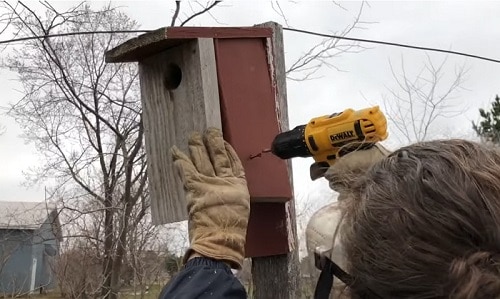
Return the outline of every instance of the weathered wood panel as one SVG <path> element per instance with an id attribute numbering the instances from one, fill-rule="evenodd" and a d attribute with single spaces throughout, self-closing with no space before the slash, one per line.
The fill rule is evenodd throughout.
<path id="1" fill-rule="evenodd" d="M 301 298 L 300 285 L 299 279 L 300 275 L 296 221 L 295 202 L 293 196 L 288 202 L 280 204 L 284 214 L 281 215 L 285 233 L 288 244 L 289 251 L 283 254 L 263 257 L 257 257 L 252 259 L 252 276 L 255 289 L 254 298 L 258 299 L 271 298 L 285 299 L 294 298 Z M 281 131 L 287 131 L 289 127 L 287 103 L 286 82 L 286 72 L 284 55 L 283 34 L 282 28 L 279 24 L 272 22 L 257 25 L 273 29 L 273 35 L 271 39 L 268 39 L 268 48 L 269 54 L 272 78 L 275 87 L 276 97 L 276 112 L 279 122 Z M 293 191 L 293 175 L 291 161 L 286 161 L 289 181 Z"/>
<path id="2" fill-rule="evenodd" d="M 208 127 L 214 127 L 221 128 L 220 108 L 213 40 L 208 38 L 191 39 L 181 47 L 175 47 L 141 60 L 139 64 L 146 150 L 148 158 L 148 173 L 151 202 L 152 217 L 155 224 L 161 224 L 187 220 L 187 212 L 184 192 L 180 181 L 174 171 L 169 151 L 172 146 L 176 145 L 183 150 L 187 151 L 187 139 L 192 131 L 203 131 Z"/>
<path id="3" fill-rule="evenodd" d="M 215 44 L 223 129 L 225 138 L 232 145 L 242 161 L 245 171 L 252 202 L 285 202 L 291 199 L 292 192 L 287 170 L 286 162 L 270 154 L 265 154 L 258 158 L 250 159 L 251 156 L 271 146 L 272 141 L 280 131 L 280 126 L 276 112 L 277 110 L 276 92 L 271 72 L 265 38 L 246 39 L 234 38 L 232 39 L 216 39 Z"/>

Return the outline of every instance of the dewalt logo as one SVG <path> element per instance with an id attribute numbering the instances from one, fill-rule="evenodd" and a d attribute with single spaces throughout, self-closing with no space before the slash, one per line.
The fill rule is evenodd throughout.
<path id="1" fill-rule="evenodd" d="M 340 141 L 346 139 L 355 137 L 354 136 L 354 131 L 346 131 L 331 135 L 330 134 L 330 138 L 331 142 L 333 142 Z"/>

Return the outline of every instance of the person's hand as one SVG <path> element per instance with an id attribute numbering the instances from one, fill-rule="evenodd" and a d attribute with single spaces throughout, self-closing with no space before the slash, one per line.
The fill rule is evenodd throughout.
<path id="1" fill-rule="evenodd" d="M 335 164 L 328 168 L 324 175 L 325 179 L 329 181 L 330 188 L 340 193 L 337 200 L 321 208 L 313 214 L 308 223 L 306 229 L 306 247 L 311 258 L 317 250 L 329 250 L 330 254 L 329 258 L 345 271 L 347 263 L 342 243 L 340 239 L 343 218 L 344 216 L 342 203 L 346 203 L 346 198 L 351 198 L 348 191 L 349 187 L 367 171 L 370 167 L 391 153 L 380 144 L 376 144 L 368 149 L 358 150 L 339 157 Z M 344 284 L 340 280 L 336 279 L 333 286 L 333 298 L 349 298 Z"/>
<path id="2" fill-rule="evenodd" d="M 244 257 L 244 251 L 248 221 L 250 210 L 250 197 L 242 164 L 232 146 L 223 139 L 221 131 L 210 127 L 202 137 L 200 133 L 193 133 L 189 140 L 189 156 L 184 153 L 174 146 L 171 151 L 175 167 L 183 183 L 187 200 L 190 247 L 184 258 L 185 262 L 193 253 L 225 262 L 235 269 L 241 269 Z"/>
<path id="3" fill-rule="evenodd" d="M 343 197 L 343 192 L 349 189 L 355 181 L 365 173 L 372 166 L 379 161 L 388 156 L 391 152 L 377 142 L 374 146 L 368 149 L 354 151 L 339 158 L 326 172 L 324 176 L 328 181 L 331 189 L 340 193 L 339 197 Z"/>

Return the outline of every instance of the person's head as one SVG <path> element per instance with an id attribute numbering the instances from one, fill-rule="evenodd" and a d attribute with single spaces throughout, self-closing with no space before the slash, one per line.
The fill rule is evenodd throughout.
<path id="1" fill-rule="evenodd" d="M 448 298 L 463 299 L 500 298 L 500 154 L 497 150 L 464 140 L 447 140 L 417 143 L 400 149 L 377 163 L 353 187 L 352 199 L 348 205 L 342 229 L 342 239 L 347 259 L 347 272 L 362 286 L 374 291 L 383 298 Z M 353 298 L 361 297 L 352 293 Z"/>

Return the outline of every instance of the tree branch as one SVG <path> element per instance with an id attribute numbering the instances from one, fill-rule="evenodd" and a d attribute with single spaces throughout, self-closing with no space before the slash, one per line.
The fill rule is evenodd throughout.
<path id="1" fill-rule="evenodd" d="M 188 22 L 201 15 L 208 12 L 216 6 L 221 2 L 222 2 L 221 0 L 217 0 L 212 3 L 207 5 L 204 9 L 198 12 L 193 14 L 180 24 L 180 27 L 185 26 Z"/>
<path id="2" fill-rule="evenodd" d="M 180 0 L 176 0 L 175 2 L 176 6 L 174 13 L 172 17 L 171 23 L 170 26 L 173 27 L 174 27 L 178 17 L 180 10 L 181 6 L 181 2 Z"/>

